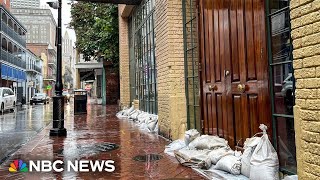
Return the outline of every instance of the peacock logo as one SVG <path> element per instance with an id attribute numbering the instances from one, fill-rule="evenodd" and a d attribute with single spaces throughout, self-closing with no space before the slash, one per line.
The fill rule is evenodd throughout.
<path id="1" fill-rule="evenodd" d="M 28 168 L 26 164 L 27 163 L 25 163 L 21 160 L 14 160 L 12 164 L 11 162 L 9 169 L 9 172 L 13 173 L 18 172 L 28 172 Z"/>

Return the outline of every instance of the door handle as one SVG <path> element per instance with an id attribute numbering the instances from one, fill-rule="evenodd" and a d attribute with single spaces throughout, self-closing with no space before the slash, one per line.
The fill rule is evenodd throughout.
<path id="1" fill-rule="evenodd" d="M 209 85 L 208 89 L 210 90 L 208 91 L 213 91 L 217 90 L 217 86 L 215 84 L 214 86 L 210 85 Z"/>
<path id="2" fill-rule="evenodd" d="M 226 70 L 224 70 L 224 75 L 225 77 L 229 75 L 230 73 L 230 71 Z"/>
<path id="3" fill-rule="evenodd" d="M 237 87 L 239 91 L 243 93 L 244 92 L 246 91 L 246 85 L 242 84 L 239 84 Z"/>

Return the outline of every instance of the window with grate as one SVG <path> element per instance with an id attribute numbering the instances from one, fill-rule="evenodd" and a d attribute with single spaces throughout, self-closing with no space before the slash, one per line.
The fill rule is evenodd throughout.
<path id="1" fill-rule="evenodd" d="M 199 103 L 200 99 L 200 87 L 198 71 L 199 64 L 198 49 L 197 22 L 197 0 L 182 0 L 183 8 L 183 13 L 184 35 L 184 48 L 185 66 L 186 88 L 187 111 L 187 115 L 188 129 L 196 129 L 201 130 L 200 123 L 200 107 Z"/>
<path id="2" fill-rule="evenodd" d="M 295 143 L 294 120 L 293 116 L 294 96 L 295 81 L 294 78 L 292 62 L 293 58 L 292 53 L 292 45 L 290 19 L 290 0 L 271 0 L 267 1 L 268 33 L 269 62 L 271 95 L 273 124 L 273 137 L 274 143 L 279 155 L 280 169 L 284 172 L 291 174 L 296 173 L 296 148 Z"/>
<path id="3" fill-rule="evenodd" d="M 158 112 L 157 87 L 156 85 L 157 73 L 155 55 L 155 43 L 154 20 L 154 16 L 155 0 L 144 0 L 139 6 L 135 8 L 131 16 L 129 23 L 129 36 L 130 58 L 130 76 L 131 100 L 138 99 L 139 101 L 140 110 L 155 114 Z"/>

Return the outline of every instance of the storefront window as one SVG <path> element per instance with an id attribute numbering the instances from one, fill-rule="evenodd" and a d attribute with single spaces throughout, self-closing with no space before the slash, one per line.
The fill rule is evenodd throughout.
<path id="1" fill-rule="evenodd" d="M 198 71 L 199 62 L 198 51 L 197 20 L 197 0 L 183 0 L 183 11 L 184 33 L 185 69 L 186 85 L 187 111 L 188 129 L 197 129 L 201 132 L 200 119 L 200 87 Z"/>
<path id="2" fill-rule="evenodd" d="M 155 60 L 155 44 L 154 21 L 154 14 L 155 0 L 144 0 L 133 12 L 130 19 L 129 26 L 130 59 L 130 77 L 135 77 L 130 81 L 131 95 L 131 100 L 138 99 L 139 103 L 140 109 L 150 113 L 157 114 L 158 109 L 157 104 L 157 93 L 156 78 L 157 72 Z"/>
<path id="3" fill-rule="evenodd" d="M 293 57 L 292 54 L 292 41 L 290 31 L 291 31 L 290 22 L 290 15 L 289 0 L 272 0 L 268 2 L 268 23 L 269 41 L 268 39 L 269 49 L 270 79 L 272 94 L 273 130 L 274 136 L 273 134 L 274 143 L 279 155 L 280 169 L 288 173 L 296 173 L 296 151 L 295 142 L 294 121 L 293 117 L 294 95 L 295 82 L 292 64 Z"/>

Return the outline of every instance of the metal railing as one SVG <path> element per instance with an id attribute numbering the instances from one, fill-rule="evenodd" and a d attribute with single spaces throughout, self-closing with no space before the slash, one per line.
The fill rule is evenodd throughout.
<path id="1" fill-rule="evenodd" d="M 33 70 L 39 73 L 41 73 L 41 68 L 38 66 L 34 64 L 27 64 L 26 67 L 27 72 L 29 70 Z"/>
<path id="2" fill-rule="evenodd" d="M 21 45 L 25 47 L 26 45 L 26 39 L 24 38 L 12 29 L 5 23 L 2 20 L 1 23 L 1 28 L 0 26 L 1 31 L 3 31 L 5 33 L 14 40 Z"/>
<path id="3" fill-rule="evenodd" d="M 25 69 L 26 67 L 26 62 L 23 60 L 9 53 L 1 48 L 1 60 L 3 60 L 4 61 L 12 64 L 22 68 Z"/>
<path id="4" fill-rule="evenodd" d="M 45 79 L 55 80 L 56 79 L 54 75 L 46 75 L 42 78 L 44 79 L 47 80 Z"/>

